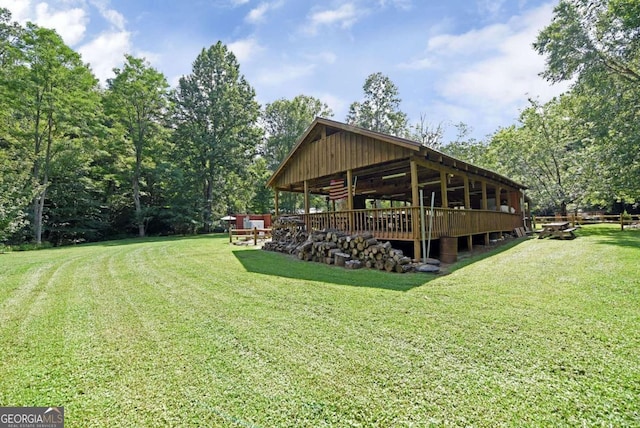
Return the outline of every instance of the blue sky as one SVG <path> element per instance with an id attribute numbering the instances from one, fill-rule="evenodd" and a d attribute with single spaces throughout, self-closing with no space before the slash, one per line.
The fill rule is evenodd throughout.
<path id="1" fill-rule="evenodd" d="M 455 136 L 453 124 L 464 122 L 473 129 L 473 136 L 479 139 L 515 122 L 528 97 L 545 101 L 567 89 L 567 85 L 551 85 L 538 76 L 545 62 L 530 47 L 539 31 L 550 22 L 556 1 L 522 0 L 182 0 L 0 0 L 0 7 L 9 8 L 18 22 L 32 21 L 42 26 L 55 28 L 67 43 L 82 55 L 102 82 L 112 75 L 111 68 L 121 66 L 125 52 L 144 57 L 175 86 L 180 76 L 190 73 L 192 63 L 201 50 L 221 40 L 237 55 L 243 74 L 254 88 L 261 104 L 302 94 L 318 97 L 332 108 L 335 120 L 343 121 L 352 102 L 363 98 L 362 85 L 368 75 L 379 71 L 388 76 L 399 88 L 402 109 L 414 124 L 423 115 L 430 124 L 442 124 L 448 128 L 447 138 Z"/>

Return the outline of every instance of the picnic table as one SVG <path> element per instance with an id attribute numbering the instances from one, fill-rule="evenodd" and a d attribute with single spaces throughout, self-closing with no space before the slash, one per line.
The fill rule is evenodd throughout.
<path id="1" fill-rule="evenodd" d="M 574 239 L 576 236 L 574 232 L 577 229 L 574 227 L 569 227 L 569 221 L 563 221 L 561 222 L 556 222 L 544 224 L 542 225 L 542 229 L 539 233 L 538 239 L 542 239 L 547 237 L 563 239 Z"/>

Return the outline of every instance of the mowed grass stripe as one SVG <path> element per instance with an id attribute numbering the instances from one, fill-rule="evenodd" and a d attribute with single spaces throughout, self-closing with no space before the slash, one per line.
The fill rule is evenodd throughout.
<path id="1" fill-rule="evenodd" d="M 5 394 L 16 391 L 18 399 L 9 401 L 3 398 L 2 402 L 20 402 L 24 405 L 38 405 L 43 396 L 49 397 L 47 405 L 66 402 L 72 397 L 65 386 L 66 379 L 71 378 L 74 369 L 72 361 L 68 359 L 68 350 L 66 344 L 66 332 L 64 320 L 73 305 L 69 305 L 69 296 L 73 295 L 68 279 L 73 277 L 77 268 L 84 263 L 84 257 L 77 254 L 71 257 L 62 257 L 59 264 L 48 264 L 49 268 L 34 276 L 32 271 L 25 272 L 24 277 L 28 297 L 22 300 L 20 306 L 4 307 L 3 314 L 15 321 L 2 331 L 3 369 L 8 383 L 4 388 L 0 388 Z M 61 251 L 56 255 L 67 255 Z"/>
<path id="2" fill-rule="evenodd" d="M 12 358 L 1 363 L 0 403 L 9 405 L 49 400 L 64 403 L 70 426 L 386 426 L 465 425 L 486 426 L 631 425 L 637 420 L 640 358 L 637 330 L 640 302 L 638 294 L 640 235 L 597 228 L 583 231 L 576 241 L 528 240 L 441 277 L 398 275 L 367 271 L 352 272 L 323 265 L 298 262 L 286 256 L 230 246 L 222 237 L 129 241 L 38 252 L 43 266 L 55 262 L 59 273 L 50 272 L 50 292 L 66 302 L 60 313 L 42 304 L 29 322 L 34 331 L 47 330 L 36 321 L 62 333 L 60 346 L 9 348 L 17 338 L 0 337 L 0 349 Z M 10 279 L 15 285 L 28 279 L 26 266 L 34 262 L 8 255 L 18 266 Z"/>
<path id="3" fill-rule="evenodd" d="M 194 313 L 200 313 L 206 323 L 206 331 L 217 334 L 211 345 L 236 340 L 225 336 L 228 328 L 212 320 L 208 313 L 202 313 L 201 307 L 194 308 L 186 303 L 167 299 L 167 288 L 174 288 L 174 284 L 164 282 L 163 287 L 158 287 L 158 282 L 145 267 L 149 259 L 155 257 L 155 246 L 147 248 L 133 248 L 117 258 L 110 258 L 108 271 L 115 282 L 123 285 L 112 292 L 113 299 L 120 302 L 118 311 L 127 315 L 121 320 L 116 320 L 116 325 L 125 324 L 131 327 L 130 333 L 120 338 L 120 347 L 125 343 L 127 353 L 132 352 L 130 356 L 135 362 L 131 369 L 120 374 L 122 385 L 116 386 L 123 402 L 136 403 L 136 420 L 145 421 L 154 420 L 158 414 L 163 416 L 157 420 L 159 427 L 171 421 L 171 412 L 180 415 L 188 411 L 183 403 L 167 403 L 166 396 L 176 393 L 175 388 L 182 386 L 166 379 L 175 380 L 177 375 L 187 380 L 183 390 L 188 391 L 194 381 L 207 378 L 203 374 L 211 359 L 216 366 L 225 365 L 229 358 L 215 358 L 215 348 L 207 346 L 198 359 L 198 364 L 194 366 L 193 343 L 184 344 L 190 341 L 207 343 L 207 338 L 202 329 L 202 324 L 194 328 Z M 234 379 L 238 374 L 224 375 L 225 368 L 217 367 L 208 387 L 215 391 L 216 378 L 229 379 L 226 386 L 235 383 Z M 202 397 L 192 399 L 192 406 L 201 414 L 204 410 Z M 192 350 L 191 361 L 185 362 L 184 357 L 174 350 L 183 348 Z M 113 265 L 126 264 L 126 271 L 115 272 Z M 134 381 L 142 373 L 155 374 L 144 377 L 144 382 Z M 214 414 L 198 419 L 205 421 L 212 417 L 221 418 Z M 238 349 L 238 343 L 232 343 L 229 349 Z M 177 396 L 183 400 L 189 397 L 186 393 Z M 182 283 L 181 292 L 187 291 Z M 143 355 L 136 357 L 136 352 Z"/>

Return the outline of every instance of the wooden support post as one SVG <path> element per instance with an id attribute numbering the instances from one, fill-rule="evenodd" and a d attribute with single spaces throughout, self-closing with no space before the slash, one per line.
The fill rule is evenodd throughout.
<path id="1" fill-rule="evenodd" d="M 441 192 L 442 196 L 441 207 L 444 208 L 448 208 L 448 204 L 447 185 L 447 173 L 443 171 L 440 172 Z"/>
<path id="2" fill-rule="evenodd" d="M 484 210 L 488 210 L 487 190 L 487 183 L 484 181 L 481 182 L 482 196 L 481 209 Z"/>
<path id="3" fill-rule="evenodd" d="M 279 215 L 279 192 L 277 188 L 274 188 L 274 205 L 276 219 Z"/>
<path id="4" fill-rule="evenodd" d="M 349 211 L 349 233 L 353 232 L 354 228 L 354 213 L 352 212 L 353 208 L 353 176 L 352 171 L 350 168 L 347 172 L 347 189 L 348 193 L 347 200 L 347 208 Z"/>
<path id="5" fill-rule="evenodd" d="M 308 181 L 304 179 L 304 213 L 308 215 L 310 210 L 309 195 L 308 185 Z"/>
<path id="6" fill-rule="evenodd" d="M 254 237 L 254 246 L 258 245 L 257 244 L 257 242 L 258 234 L 257 227 L 254 227 L 253 235 Z"/>
<path id="7" fill-rule="evenodd" d="M 482 199 L 480 208 L 482 208 L 486 212 L 489 208 L 489 202 L 487 198 L 487 182 L 485 181 L 480 182 L 482 189 Z M 490 235 L 489 237 L 489 232 L 488 232 L 484 234 L 484 245 L 489 245 Z"/>
<path id="8" fill-rule="evenodd" d="M 410 162 L 411 179 L 412 201 L 412 206 L 418 208 L 412 210 L 412 232 L 414 243 L 414 259 L 422 259 L 421 251 L 420 228 L 420 211 L 421 201 L 419 200 L 418 175 L 417 164 L 413 159 Z"/>
<path id="9" fill-rule="evenodd" d="M 447 175 L 449 174 L 444 171 L 440 172 L 441 191 L 442 195 L 441 206 L 443 208 L 448 208 L 447 181 Z M 449 226 L 449 212 L 445 211 L 443 212 L 442 227 L 441 236 L 448 237 L 450 233 Z"/>
<path id="10" fill-rule="evenodd" d="M 469 210 L 471 209 L 469 181 L 468 177 L 463 175 L 464 193 L 464 198 L 465 210 Z M 467 247 L 470 252 L 473 248 L 473 242 L 472 235 L 467 235 Z M 467 230 L 471 230 L 471 216 L 467 214 Z"/>
<path id="11" fill-rule="evenodd" d="M 465 209 L 471 209 L 470 194 L 470 189 L 469 180 L 467 176 L 463 176 L 464 192 L 464 199 Z"/>
<path id="12" fill-rule="evenodd" d="M 495 197 L 496 201 L 496 211 L 500 211 L 501 209 L 501 198 L 502 188 L 498 186 L 497 188 L 496 186 L 496 195 Z"/>
<path id="13" fill-rule="evenodd" d="M 487 211 L 488 209 L 488 203 L 487 184 L 484 180 L 481 183 L 482 198 L 481 205 L 481 209 Z M 487 247 L 490 243 L 490 235 L 488 232 L 484 234 L 484 243 Z"/>
<path id="14" fill-rule="evenodd" d="M 350 169 L 348 170 L 347 171 L 347 188 L 348 192 L 347 205 L 348 210 L 353 210 L 353 177 L 352 170 Z"/>

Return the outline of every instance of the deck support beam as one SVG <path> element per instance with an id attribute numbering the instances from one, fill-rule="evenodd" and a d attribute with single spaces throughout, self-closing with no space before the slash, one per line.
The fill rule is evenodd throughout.
<path id="1" fill-rule="evenodd" d="M 418 166 L 415 160 L 411 160 L 410 162 L 411 184 L 412 206 L 420 208 L 421 204 L 418 186 Z M 412 229 L 414 237 L 420 237 L 420 223 L 419 216 L 413 215 L 411 220 L 412 224 Z M 414 258 L 418 260 L 422 258 L 421 251 L 421 242 L 420 238 L 414 238 Z"/>
<path id="2" fill-rule="evenodd" d="M 304 210 L 305 214 L 309 214 L 310 212 L 309 193 L 309 191 L 308 180 L 304 180 Z"/>
<path id="3" fill-rule="evenodd" d="M 468 176 L 464 175 L 463 177 L 464 191 L 464 205 L 465 203 L 464 210 L 470 210 L 471 208 L 470 195 L 469 180 Z M 473 248 L 473 235 L 467 235 L 467 247 L 470 252 Z M 468 216 L 468 221 L 470 221 L 470 217 Z M 472 227 L 469 225 L 469 230 Z"/>
<path id="4" fill-rule="evenodd" d="M 353 202 L 353 172 L 351 168 L 346 171 L 347 175 L 347 189 L 348 193 L 347 200 L 347 208 L 350 212 L 349 217 L 349 231 L 352 232 L 354 231 Z"/>
<path id="5" fill-rule="evenodd" d="M 481 181 L 482 198 L 481 205 L 481 209 L 487 211 L 488 209 L 487 185 L 485 181 Z M 484 243 L 487 247 L 490 243 L 490 235 L 487 231 L 484 235 Z"/>
<path id="6" fill-rule="evenodd" d="M 440 173 L 441 195 L 442 193 L 441 202 L 441 208 L 448 208 L 447 182 L 447 174 L 445 171 L 441 171 Z"/>
<path id="7" fill-rule="evenodd" d="M 461 171 L 454 168 L 450 166 L 444 165 L 438 162 L 431 160 L 425 159 L 424 157 L 413 155 L 410 160 L 415 160 L 418 165 L 424 168 L 436 171 L 443 172 L 443 171 L 452 174 L 458 175 L 462 173 L 471 179 L 475 180 L 484 181 L 491 184 L 493 186 L 497 186 L 501 183 L 497 180 L 493 179 L 489 176 L 475 173 L 468 171 Z"/>

